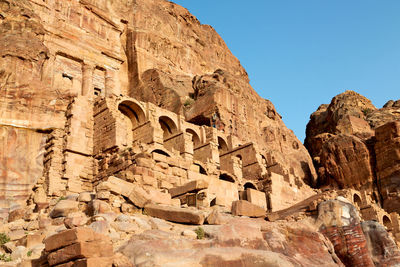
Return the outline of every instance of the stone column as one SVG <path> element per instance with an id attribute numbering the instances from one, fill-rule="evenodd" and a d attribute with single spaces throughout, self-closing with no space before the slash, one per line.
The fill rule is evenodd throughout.
<path id="1" fill-rule="evenodd" d="M 84 62 L 82 66 L 82 93 L 81 91 L 82 96 L 92 96 L 94 95 L 93 88 L 93 74 L 95 66 L 93 64 L 86 62 Z"/>
<path id="2" fill-rule="evenodd" d="M 114 95 L 118 96 L 121 94 L 119 86 L 117 86 L 115 79 L 115 70 L 111 68 L 106 68 L 105 79 L 105 96 L 108 97 Z"/>

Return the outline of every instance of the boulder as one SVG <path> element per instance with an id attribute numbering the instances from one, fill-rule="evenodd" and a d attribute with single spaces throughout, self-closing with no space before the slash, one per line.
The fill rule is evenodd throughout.
<path id="1" fill-rule="evenodd" d="M 71 200 L 60 200 L 54 207 L 50 213 L 50 217 L 53 218 L 61 217 L 65 217 L 70 213 L 75 212 L 79 210 L 78 208 L 79 202 Z"/>
<path id="2" fill-rule="evenodd" d="M 79 227 L 81 228 L 76 228 L 69 230 L 64 231 L 60 233 L 50 236 L 44 240 L 45 246 L 46 251 L 50 252 L 58 249 L 64 247 L 68 246 L 75 243 L 82 242 L 96 241 L 106 238 L 94 232 L 92 229 L 85 227 Z"/>
<path id="3" fill-rule="evenodd" d="M 142 187 L 138 186 L 133 188 L 131 192 L 128 196 L 129 200 L 136 206 L 141 208 L 145 207 L 145 205 L 150 203 L 163 204 L 170 205 L 171 203 L 171 195 L 167 193 L 163 193 L 157 190 L 149 188 L 146 189 Z"/>

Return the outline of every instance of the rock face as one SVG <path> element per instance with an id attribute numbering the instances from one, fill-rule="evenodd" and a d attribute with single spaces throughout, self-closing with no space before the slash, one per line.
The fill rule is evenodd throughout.
<path id="1" fill-rule="evenodd" d="M 177 266 L 199 265 L 208 266 L 322 266 L 343 266 L 338 259 L 322 235 L 314 232 L 304 224 L 299 223 L 290 225 L 277 223 L 272 225 L 261 220 L 241 219 L 231 219 L 228 224 L 220 226 L 204 226 L 204 230 L 207 237 L 203 240 L 177 239 L 176 235 L 165 232 L 151 230 L 134 237 L 121 248 L 120 252 L 129 258 L 134 265 L 162 266 L 168 263 Z"/>
<path id="2" fill-rule="evenodd" d="M 352 91 L 347 91 L 334 97 L 329 105 L 321 105 L 318 110 L 311 115 L 307 128 L 306 146 L 310 151 L 319 174 L 318 186 L 334 188 L 352 188 L 363 191 L 368 195 L 375 194 L 375 198 L 385 209 L 389 213 L 394 211 L 399 212 L 398 201 L 398 174 L 400 169 L 399 164 L 399 129 L 400 121 L 398 101 L 390 101 L 381 109 L 375 108 L 368 99 Z M 380 199 L 384 200 L 381 204 Z"/>
<path id="3" fill-rule="evenodd" d="M 400 197 L 399 185 L 400 181 L 400 120 L 384 124 L 376 129 L 376 142 L 374 147 L 376 156 L 376 169 L 377 179 L 380 185 L 384 208 L 389 212 L 394 211 L 398 213 L 400 212 L 400 207 L 399 203 Z"/>
<path id="4" fill-rule="evenodd" d="M 233 56 L 220 36 L 209 25 L 201 25 L 198 20 L 185 9 L 172 3 L 160 0 L 148 2 L 141 0 L 134 5 L 135 15 L 133 22 L 133 30 L 128 33 L 128 47 L 132 47 L 132 53 L 128 53 L 130 85 L 130 95 L 144 101 L 149 101 L 174 112 L 183 114 L 187 121 L 200 125 L 212 126 L 228 134 L 232 134 L 238 138 L 240 143 L 250 140 L 258 145 L 265 155 L 267 169 L 279 170 L 282 175 L 293 175 L 304 181 L 312 183 L 315 179 L 315 171 L 307 152 L 301 143 L 295 136 L 292 131 L 286 128 L 271 102 L 260 98 L 250 86 L 247 74 L 237 59 Z"/>

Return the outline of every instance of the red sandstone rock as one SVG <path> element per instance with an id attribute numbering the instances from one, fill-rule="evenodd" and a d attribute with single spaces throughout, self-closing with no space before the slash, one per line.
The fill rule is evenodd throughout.
<path id="1" fill-rule="evenodd" d="M 198 265 L 217 266 L 270 266 L 274 265 L 289 266 L 343 266 L 335 254 L 329 242 L 320 234 L 313 231 L 307 226 L 300 223 L 268 223 L 263 220 L 237 218 L 222 226 L 203 226 L 207 236 L 206 240 L 178 239 L 175 234 L 152 230 L 131 238 L 124 246 L 120 248 L 120 252 L 129 258 L 133 264 L 146 264 L 150 266 L 169 264 L 176 266 Z M 151 257 L 144 256 L 151 252 Z"/>
<path id="2" fill-rule="evenodd" d="M 375 266 L 395 266 L 400 264 L 400 250 L 392 239 L 387 232 L 384 227 L 377 222 L 371 221 L 366 221 L 361 224 L 363 231 L 366 237 L 368 248 L 374 262 Z"/>
<path id="3" fill-rule="evenodd" d="M 377 179 L 381 187 L 381 192 L 383 200 L 383 205 L 386 211 L 390 212 L 394 211 L 398 213 L 400 212 L 400 198 L 399 194 L 400 178 L 399 174 L 400 170 L 400 121 L 395 121 L 393 122 L 387 123 L 381 126 L 376 129 L 376 141 L 375 145 L 376 161 L 376 169 Z"/>
<path id="4" fill-rule="evenodd" d="M 371 185 L 373 181 L 373 174 L 371 165 L 371 160 L 369 151 L 366 145 L 358 138 L 354 136 L 340 134 L 327 139 L 321 147 L 320 156 L 320 168 L 318 169 L 320 186 L 328 186 L 331 188 L 360 188 L 365 185 Z"/>
<path id="5" fill-rule="evenodd" d="M 65 200 L 60 200 L 54 207 L 51 212 L 50 215 L 52 218 L 63 217 L 67 216 L 70 213 L 78 211 L 78 202 L 72 200 L 68 200 L 64 199 Z"/>

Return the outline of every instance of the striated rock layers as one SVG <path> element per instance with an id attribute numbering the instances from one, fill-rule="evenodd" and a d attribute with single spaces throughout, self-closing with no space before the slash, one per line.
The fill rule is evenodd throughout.
<path id="1" fill-rule="evenodd" d="M 311 154 L 319 174 L 318 185 L 322 187 L 337 188 L 352 188 L 367 192 L 367 194 L 373 196 L 379 204 L 382 198 L 382 205 L 387 212 L 400 212 L 399 203 L 399 193 L 400 149 L 399 145 L 400 131 L 400 108 L 399 101 L 389 101 L 381 110 L 373 106 L 370 100 L 352 91 L 347 91 L 334 97 L 329 105 L 322 105 L 311 116 L 307 128 L 307 135 L 305 143 Z"/>

